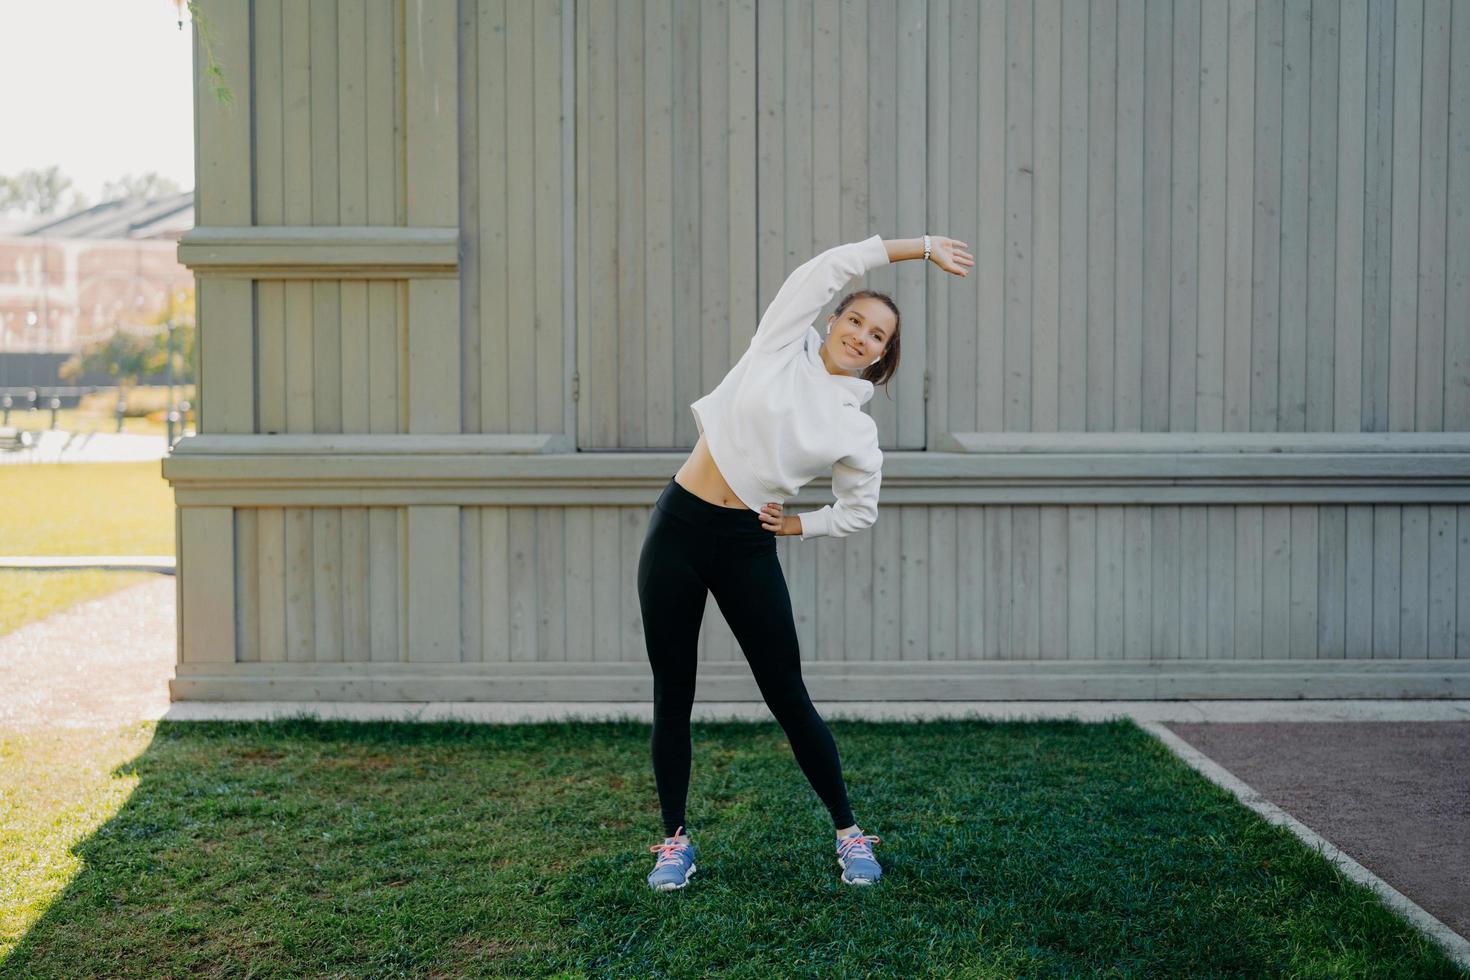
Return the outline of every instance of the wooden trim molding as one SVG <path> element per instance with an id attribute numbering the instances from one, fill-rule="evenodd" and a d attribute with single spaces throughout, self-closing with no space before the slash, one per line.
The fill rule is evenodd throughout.
<path id="1" fill-rule="evenodd" d="M 452 278 L 458 275 L 458 227 L 348 226 L 212 226 L 194 228 L 179 239 L 178 260 L 199 274 L 260 279 Z"/>
<path id="2" fill-rule="evenodd" d="M 891 451 L 885 455 L 882 503 L 907 505 L 1042 504 L 1221 504 L 1470 503 L 1470 438 L 1463 434 L 1406 434 L 1336 439 L 1311 451 L 1181 450 L 1171 444 L 1120 449 L 1105 437 L 1083 452 L 1076 449 L 960 453 Z M 181 440 L 163 462 L 163 476 L 173 484 L 179 506 L 343 506 L 439 504 L 478 505 L 648 505 L 682 463 L 685 452 L 574 452 L 563 433 L 514 435 L 391 434 L 198 435 Z M 806 486 L 789 504 L 818 506 L 831 498 L 827 479 Z"/>
<path id="3" fill-rule="evenodd" d="M 941 432 L 932 447 L 939 452 L 1010 454 L 1062 453 L 1069 454 L 1224 454 L 1383 453 L 1470 453 L 1470 432 L 1367 432 L 1361 433 L 1283 432 Z"/>
<path id="4" fill-rule="evenodd" d="M 802 674 L 815 700 L 972 700 L 1268 698 L 1462 698 L 1470 696 L 1470 661 L 1439 659 L 1174 661 L 1059 660 L 991 661 L 802 661 Z M 652 695 L 647 663 L 572 661 L 545 662 L 325 663 L 275 661 L 244 663 L 181 663 L 169 684 L 173 700 L 432 701 L 648 701 Z M 744 662 L 700 663 L 700 697 L 717 701 L 761 701 L 761 696 Z"/>

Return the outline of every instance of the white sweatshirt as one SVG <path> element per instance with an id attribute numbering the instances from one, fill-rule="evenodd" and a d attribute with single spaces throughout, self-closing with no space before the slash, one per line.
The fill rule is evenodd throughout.
<path id="1" fill-rule="evenodd" d="M 872 525 L 876 520 L 883 455 L 879 447 L 876 422 L 860 409 L 875 393 L 869 380 L 828 372 L 818 352 L 823 342 L 813 323 L 824 307 L 851 279 L 890 262 L 881 237 L 876 235 L 861 241 L 837 245 L 813 257 L 790 274 L 762 316 L 748 349 L 715 389 L 689 406 L 714 460 L 731 489 L 754 512 L 770 501 L 785 502 L 810 480 L 829 471 L 837 503 L 798 515 L 802 539 L 824 536 L 843 537 Z"/>

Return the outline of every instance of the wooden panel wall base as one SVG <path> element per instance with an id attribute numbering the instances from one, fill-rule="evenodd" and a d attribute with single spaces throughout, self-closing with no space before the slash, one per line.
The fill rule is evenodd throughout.
<path id="1" fill-rule="evenodd" d="M 813 700 L 1074 700 L 1377 698 L 1470 698 L 1470 660 L 1414 660 L 1096 661 L 935 661 L 803 662 L 803 675 Z M 650 701 L 651 681 L 648 664 L 612 662 L 512 663 L 292 663 L 180 664 L 170 686 L 172 700 L 393 701 Z M 760 695 L 745 663 L 700 662 L 696 694 L 704 701 L 760 701 Z"/>

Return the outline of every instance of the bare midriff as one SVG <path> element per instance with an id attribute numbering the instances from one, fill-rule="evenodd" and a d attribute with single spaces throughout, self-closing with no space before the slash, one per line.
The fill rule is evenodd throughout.
<path id="1" fill-rule="evenodd" d="M 674 476 L 675 481 L 685 489 L 709 503 L 734 509 L 748 509 L 729 486 L 716 464 L 708 448 L 704 434 L 701 433 L 693 451 Z"/>

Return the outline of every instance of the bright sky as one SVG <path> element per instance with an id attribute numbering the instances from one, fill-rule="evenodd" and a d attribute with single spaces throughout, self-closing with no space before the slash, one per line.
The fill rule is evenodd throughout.
<path id="1" fill-rule="evenodd" d="M 153 171 L 175 180 L 183 190 L 193 188 L 192 30 L 186 13 L 182 32 L 173 0 L 0 0 L 0 174 L 55 165 L 95 204 L 105 181 Z"/>

